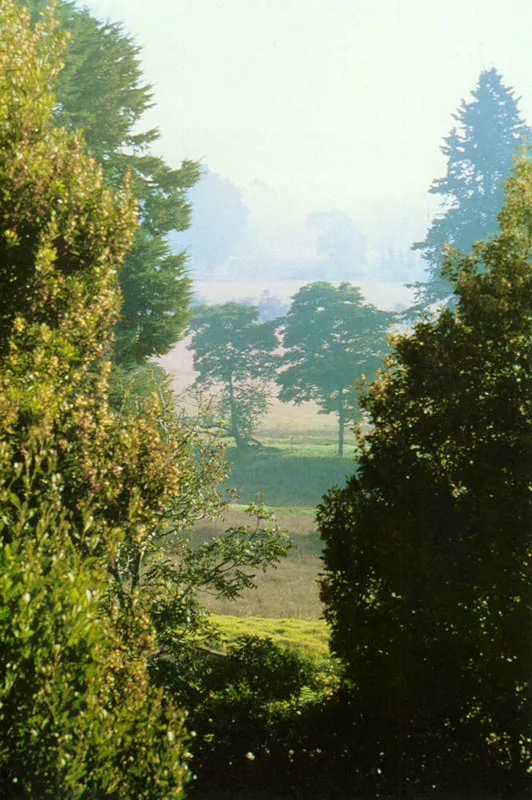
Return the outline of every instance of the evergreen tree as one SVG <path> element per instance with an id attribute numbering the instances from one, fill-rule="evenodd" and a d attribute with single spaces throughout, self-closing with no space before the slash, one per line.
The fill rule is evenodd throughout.
<path id="1" fill-rule="evenodd" d="M 151 86 L 144 81 L 140 59 L 140 48 L 120 24 L 101 22 L 75 3 L 59 0 L 56 11 L 61 29 L 70 33 L 64 54 L 64 67 L 58 77 L 55 89 L 57 100 L 55 115 L 58 123 L 74 130 L 80 129 L 92 153 L 102 167 L 108 185 L 120 187 L 128 170 L 132 175 L 133 192 L 139 201 L 139 222 L 131 247 L 119 273 L 123 300 L 122 313 L 116 323 L 114 353 L 115 361 L 126 368 L 145 363 L 150 357 L 167 353 L 182 334 L 188 322 L 191 285 L 186 268 L 186 255 L 172 253 L 167 238 L 170 231 L 187 229 L 190 221 L 190 210 L 186 194 L 199 178 L 199 167 L 195 162 L 185 161 L 179 169 L 173 169 L 149 151 L 159 135 L 157 129 L 139 130 L 144 113 L 153 105 Z M 47 8 L 50 0 L 19 0 L 20 4 L 28 7 L 35 20 Z"/>
<path id="2" fill-rule="evenodd" d="M 358 472 L 343 489 L 330 492 L 318 515 L 325 546 L 325 575 L 322 588 L 333 651 L 343 659 L 352 692 L 351 713 L 361 745 L 356 754 L 389 796 L 422 796 L 435 790 L 451 796 L 527 796 L 530 789 L 531 740 L 532 582 L 530 551 L 532 449 L 532 163 L 522 159 L 509 182 L 498 236 L 474 245 L 470 256 L 454 254 L 444 272 L 455 287 L 457 306 L 397 337 L 387 367 L 362 400 L 372 427 L 362 443 Z"/>
<path id="3" fill-rule="evenodd" d="M 530 139 L 531 129 L 523 123 L 519 113 L 518 102 L 511 89 L 505 86 L 499 72 L 494 68 L 481 72 L 471 100 L 461 102 L 459 109 L 453 116 L 457 124 L 446 138 L 441 149 L 447 160 L 447 171 L 444 177 L 433 181 L 429 191 L 441 197 L 444 210 L 431 224 L 424 241 L 415 244 L 414 249 L 421 251 L 428 264 L 428 281 L 416 284 L 417 292 L 416 304 L 418 309 L 448 299 L 452 292 L 452 285 L 441 273 L 446 247 L 451 247 L 467 253 L 475 240 L 482 240 L 497 231 L 497 216 L 502 206 L 504 181 L 508 178 L 516 152 L 526 138 Z"/>

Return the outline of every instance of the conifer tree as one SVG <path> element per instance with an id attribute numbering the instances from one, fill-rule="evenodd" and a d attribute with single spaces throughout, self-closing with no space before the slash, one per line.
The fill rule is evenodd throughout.
<path id="1" fill-rule="evenodd" d="M 432 221 L 424 241 L 416 243 L 413 247 L 422 253 L 428 264 L 428 281 L 416 284 L 418 309 L 448 299 L 452 292 L 452 285 L 441 273 L 446 246 L 467 252 L 476 240 L 482 240 L 497 231 L 497 216 L 502 206 L 504 181 L 508 178 L 516 151 L 531 134 L 531 129 L 523 122 L 513 90 L 504 85 L 501 74 L 494 68 L 482 72 L 470 100 L 463 100 L 453 117 L 457 124 L 445 139 L 441 150 L 447 160 L 446 176 L 433 181 L 429 191 L 442 198 L 443 211 Z"/>
<path id="2" fill-rule="evenodd" d="M 153 104 L 151 86 L 143 80 L 139 46 L 120 24 L 99 21 L 87 10 L 72 2 L 58 0 L 56 12 L 61 28 L 69 34 L 64 53 L 64 66 L 57 78 L 55 116 L 58 123 L 72 130 L 81 130 L 91 152 L 101 165 L 108 185 L 120 187 L 128 170 L 132 174 L 133 193 L 140 201 L 140 217 L 132 244 L 120 271 L 120 282 L 123 299 L 121 313 L 115 327 L 114 361 L 126 369 L 145 363 L 150 357 L 167 353 L 181 336 L 188 321 L 191 284 L 186 268 L 186 255 L 172 253 L 167 238 L 170 231 L 187 229 L 190 219 L 187 192 L 199 179 L 199 167 L 195 162 L 185 161 L 178 170 L 168 166 L 163 159 L 152 154 L 151 147 L 160 135 L 157 129 L 141 130 L 143 115 Z M 49 0 L 19 0 L 20 5 L 27 6 L 36 20 L 49 4 Z"/>

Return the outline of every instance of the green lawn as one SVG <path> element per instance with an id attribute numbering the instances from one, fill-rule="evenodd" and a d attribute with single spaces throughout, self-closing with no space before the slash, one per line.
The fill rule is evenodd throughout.
<path id="1" fill-rule="evenodd" d="M 255 502 L 262 498 L 264 504 L 270 507 L 300 507 L 313 508 L 320 503 L 324 494 L 333 486 L 342 486 L 355 469 L 355 463 L 352 453 L 342 458 L 332 454 L 328 445 L 312 445 L 293 447 L 285 445 L 280 447 L 252 447 L 240 450 L 234 447 L 229 447 L 227 453 L 231 466 L 231 474 L 227 482 L 227 487 L 236 490 L 238 502 L 243 503 Z"/>
<path id="2" fill-rule="evenodd" d="M 238 637 L 244 635 L 253 635 L 270 638 L 277 644 L 294 648 L 302 654 L 321 659 L 329 656 L 327 627 L 324 620 L 277 619 L 258 617 L 241 617 L 226 615 L 212 615 L 212 621 L 220 632 L 220 641 L 222 645 L 228 645 Z"/>

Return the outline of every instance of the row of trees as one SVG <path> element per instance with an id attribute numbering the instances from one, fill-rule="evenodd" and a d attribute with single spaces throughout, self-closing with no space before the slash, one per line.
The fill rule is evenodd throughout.
<path id="1" fill-rule="evenodd" d="M 257 308 L 233 302 L 222 305 L 204 306 L 197 308 L 191 324 L 194 367 L 197 372 L 196 386 L 220 391 L 216 410 L 227 423 L 227 432 L 240 447 L 249 443 L 258 420 L 267 410 L 274 381 L 279 385 L 279 400 L 300 403 L 311 400 L 317 402 L 323 413 L 336 413 L 338 420 L 338 455 L 343 455 L 345 425 L 358 417 L 356 383 L 374 375 L 387 346 L 386 333 L 395 316 L 365 302 L 358 288 L 346 283 L 336 286 L 326 282 L 315 282 L 302 287 L 294 297 L 286 316 L 267 322 L 259 322 Z"/>
<path id="2" fill-rule="evenodd" d="M 324 413 L 335 413 L 338 418 L 338 453 L 342 455 L 345 425 L 358 417 L 356 384 L 363 377 L 372 378 L 386 349 L 385 334 L 394 317 L 365 303 L 356 287 L 346 284 L 335 287 L 323 281 L 304 286 L 295 296 L 286 316 L 271 323 L 259 325 L 256 311 L 234 303 L 198 309 L 191 324 L 194 365 L 198 373 L 196 387 L 222 389 L 216 410 L 227 423 L 227 430 L 240 447 L 250 441 L 259 418 L 267 409 L 273 381 L 279 385 L 281 401 L 316 401 Z M 454 302 L 453 284 L 441 271 L 447 247 L 466 252 L 476 242 L 496 232 L 498 214 L 502 206 L 504 180 L 508 177 L 516 151 L 530 136 L 530 128 L 523 123 L 512 91 L 505 86 L 499 73 L 493 68 L 482 72 L 470 102 L 463 101 L 454 117 L 458 123 L 445 140 L 442 150 L 448 161 L 446 177 L 433 181 L 430 191 L 442 196 L 446 210 L 433 221 L 424 241 L 413 246 L 422 252 L 428 264 L 428 281 L 416 284 L 415 304 L 404 314 L 410 321 L 439 304 Z M 330 228 L 329 239 L 338 234 Z"/>

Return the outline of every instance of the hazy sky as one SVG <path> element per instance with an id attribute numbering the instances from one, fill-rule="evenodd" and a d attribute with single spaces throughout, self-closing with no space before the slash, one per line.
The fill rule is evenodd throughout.
<path id="1" fill-rule="evenodd" d="M 304 208 L 312 197 L 310 209 L 339 207 L 349 211 L 367 202 L 400 201 L 428 214 L 427 189 L 432 179 L 444 173 L 445 163 L 438 148 L 453 124 L 451 114 L 476 84 L 480 70 L 496 66 L 521 99 L 522 115 L 532 124 L 532 0 L 293 0 L 86 0 L 85 4 L 102 19 L 121 20 L 142 46 L 145 75 L 154 84 L 156 105 L 148 120 L 162 131 L 160 151 L 172 165 L 186 158 L 203 158 L 212 170 L 242 186 L 256 178 L 282 191 L 288 199 Z"/>

